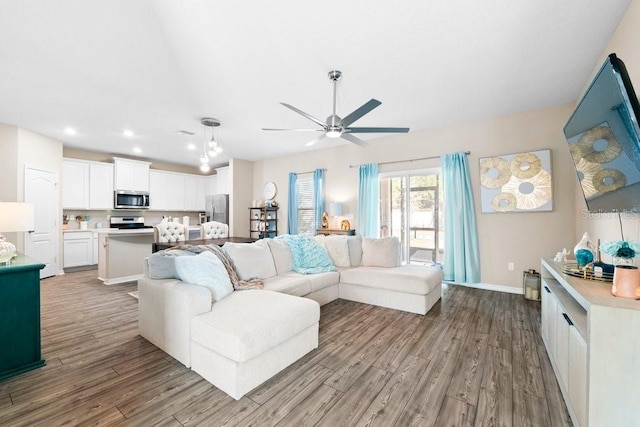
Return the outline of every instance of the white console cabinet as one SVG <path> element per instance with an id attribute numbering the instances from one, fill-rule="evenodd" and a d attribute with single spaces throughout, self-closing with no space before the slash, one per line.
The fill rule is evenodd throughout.
<path id="1" fill-rule="evenodd" d="M 577 426 L 640 426 L 640 417 L 637 413 L 640 403 L 640 301 L 614 297 L 611 293 L 611 283 L 585 280 L 563 274 L 561 264 L 547 259 L 542 259 L 542 295 L 541 334 L 573 423 Z"/>

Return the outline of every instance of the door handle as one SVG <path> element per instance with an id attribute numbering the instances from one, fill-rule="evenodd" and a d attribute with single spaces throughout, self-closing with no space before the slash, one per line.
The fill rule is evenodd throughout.
<path id="1" fill-rule="evenodd" d="M 566 313 L 562 313 L 563 316 L 569 325 L 569 326 L 573 326 L 573 323 L 569 317 Z"/>
<path id="2" fill-rule="evenodd" d="M 544 288 L 547 293 L 551 293 L 550 289 L 546 286 L 544 286 Z"/>

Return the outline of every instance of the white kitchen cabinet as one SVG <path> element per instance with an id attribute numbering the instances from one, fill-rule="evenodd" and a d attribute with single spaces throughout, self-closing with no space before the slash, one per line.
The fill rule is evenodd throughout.
<path id="1" fill-rule="evenodd" d="M 150 163 L 141 161 L 120 158 L 114 157 L 115 169 L 115 185 L 114 190 L 121 190 L 134 191 L 149 192 L 149 169 Z"/>
<path id="2" fill-rule="evenodd" d="M 76 232 L 65 232 L 63 239 L 64 258 L 63 267 L 65 268 L 90 265 L 94 265 L 94 257 L 93 253 L 94 249 L 94 245 L 93 232 L 89 231 L 80 231 Z"/>
<path id="3" fill-rule="evenodd" d="M 195 211 L 204 211 L 206 208 L 206 196 L 208 195 L 207 190 L 208 181 L 207 183 L 207 177 L 202 176 L 198 176 L 196 182 L 196 197 Z"/>
<path id="4" fill-rule="evenodd" d="M 184 175 L 184 209 L 187 211 L 196 211 L 198 206 L 198 191 L 199 187 L 198 182 L 201 177 L 194 175 Z"/>
<path id="5" fill-rule="evenodd" d="M 113 208 L 113 200 L 114 164 L 106 163 L 91 162 L 89 165 L 89 209 L 100 210 L 109 210 Z"/>
<path id="6" fill-rule="evenodd" d="M 185 177 L 183 174 L 175 173 L 167 173 L 167 209 L 173 211 L 181 211 L 185 210 Z"/>
<path id="7" fill-rule="evenodd" d="M 229 168 L 227 165 L 226 167 L 216 168 L 216 190 L 217 190 L 214 194 L 230 194 L 230 189 Z"/>
<path id="8" fill-rule="evenodd" d="M 637 409 L 640 405 L 640 383 L 638 375 L 640 371 L 640 360 L 638 356 L 638 332 L 640 328 L 640 301 L 614 297 L 611 293 L 611 283 L 586 280 L 563 274 L 562 265 L 550 260 L 543 259 L 541 272 L 543 290 L 541 319 L 543 339 L 573 424 L 577 426 L 628 426 L 637 425 Z M 556 304 L 555 329 L 550 321 L 554 303 Z"/>
<path id="9" fill-rule="evenodd" d="M 167 173 L 162 171 L 151 170 L 149 174 L 150 182 L 150 189 L 149 193 L 150 201 L 150 210 L 168 210 L 167 197 Z"/>
<path id="10" fill-rule="evenodd" d="M 99 264 L 99 238 L 98 234 L 94 232 L 93 234 L 92 232 L 93 245 L 92 249 L 93 253 L 93 257 L 92 264 L 94 265 Z"/>
<path id="11" fill-rule="evenodd" d="M 63 166 L 62 181 L 63 209 L 87 209 L 89 205 L 89 166 L 88 162 L 69 159 L 63 159 Z"/>

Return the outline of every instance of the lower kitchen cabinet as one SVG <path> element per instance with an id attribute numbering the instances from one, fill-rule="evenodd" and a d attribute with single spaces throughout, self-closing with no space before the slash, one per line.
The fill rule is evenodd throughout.
<path id="1" fill-rule="evenodd" d="M 93 265 L 97 264 L 97 258 L 94 256 L 97 251 L 97 242 L 92 231 L 74 231 L 70 232 L 65 232 L 63 239 L 64 258 L 63 267 L 66 268 L 81 266 Z"/>

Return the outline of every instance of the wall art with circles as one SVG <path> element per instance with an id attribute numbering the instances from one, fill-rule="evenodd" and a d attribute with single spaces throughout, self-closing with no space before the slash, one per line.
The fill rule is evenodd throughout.
<path id="1" fill-rule="evenodd" d="M 480 159 L 481 209 L 483 213 L 496 213 L 546 211 L 552 211 L 552 190 L 551 159 L 550 150 L 540 150 L 536 151 L 482 158 Z"/>

